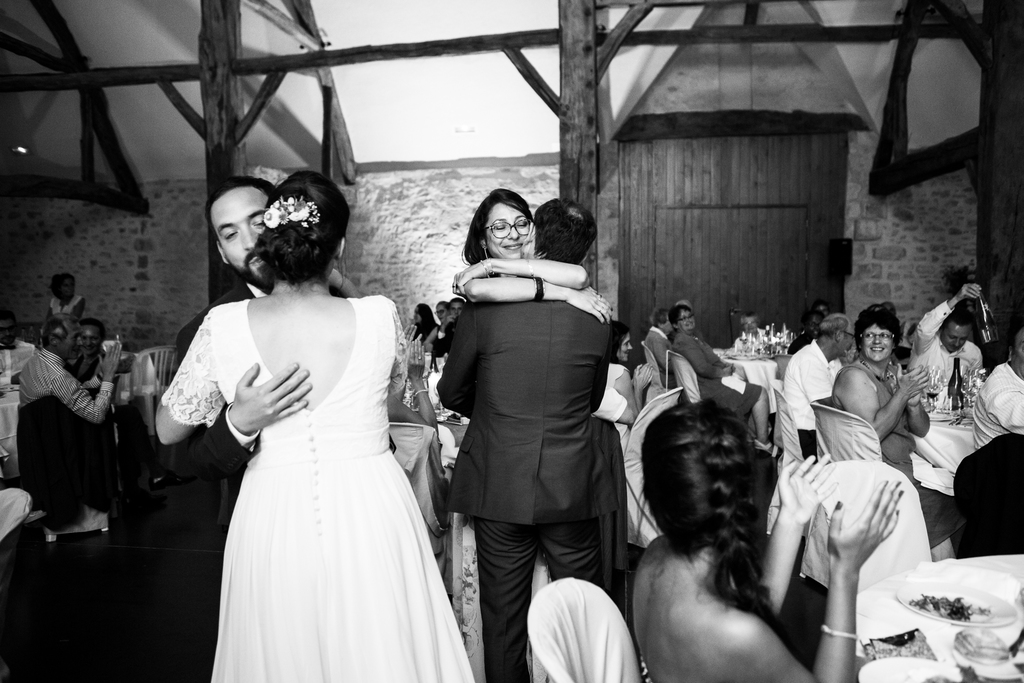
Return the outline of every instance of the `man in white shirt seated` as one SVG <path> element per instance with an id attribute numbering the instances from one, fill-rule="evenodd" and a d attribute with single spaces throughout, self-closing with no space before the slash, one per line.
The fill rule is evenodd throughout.
<path id="1" fill-rule="evenodd" d="M 784 394 L 798 432 L 803 458 L 817 455 L 815 417 L 811 406 L 812 402 L 831 396 L 835 378 L 841 367 L 840 359 L 854 344 L 853 325 L 846 315 L 838 313 L 826 316 L 819 326 L 819 336 L 794 354 L 787 368 L 784 380 Z"/>
<path id="2" fill-rule="evenodd" d="M 974 407 L 974 433 L 975 447 L 980 448 L 998 436 L 1008 433 L 1024 434 L 1024 318 L 1016 315 L 1011 321 L 1008 334 L 1009 350 L 1009 361 L 996 367 L 979 392 Z"/>
<path id="3" fill-rule="evenodd" d="M 980 349 L 969 340 L 973 327 L 973 315 L 965 306 L 957 304 L 969 298 L 979 298 L 982 293 L 981 287 L 973 282 L 963 286 L 955 296 L 942 303 L 923 317 L 918 325 L 910 359 L 909 368 L 938 366 L 942 371 L 943 382 L 947 382 L 952 374 L 954 366 L 954 359 L 960 358 L 962 373 L 982 367 L 982 355 Z"/>
<path id="4" fill-rule="evenodd" d="M 17 321 L 14 313 L 9 310 L 0 310 L 0 386 L 16 383 L 19 373 L 32 356 L 35 349 L 33 345 L 17 339 Z"/>

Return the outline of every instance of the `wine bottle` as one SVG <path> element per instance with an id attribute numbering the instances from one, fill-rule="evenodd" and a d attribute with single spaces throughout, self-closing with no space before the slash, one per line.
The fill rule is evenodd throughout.
<path id="1" fill-rule="evenodd" d="M 998 333 L 994 317 L 983 296 L 979 296 L 974 310 L 977 329 L 982 342 L 986 344 L 995 341 L 999 339 Z"/>
<path id="2" fill-rule="evenodd" d="M 960 358 L 954 358 L 954 368 L 949 380 L 948 393 L 951 403 L 951 410 L 954 412 L 961 410 L 964 404 L 963 395 L 963 379 L 961 371 L 961 367 Z"/>

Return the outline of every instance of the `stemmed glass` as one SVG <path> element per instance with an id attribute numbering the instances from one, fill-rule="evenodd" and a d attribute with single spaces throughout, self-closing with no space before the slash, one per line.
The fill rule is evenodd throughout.
<path id="1" fill-rule="evenodd" d="M 944 386 L 942 368 L 935 366 L 929 366 L 928 371 L 928 383 L 926 389 L 926 393 L 929 399 L 929 404 L 928 412 L 933 412 L 937 409 L 936 401 Z"/>

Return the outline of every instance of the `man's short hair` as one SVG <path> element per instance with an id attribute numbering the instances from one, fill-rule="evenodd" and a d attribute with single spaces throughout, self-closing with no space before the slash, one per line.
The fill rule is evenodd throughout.
<path id="1" fill-rule="evenodd" d="M 689 306 L 682 304 L 676 304 L 669 310 L 668 317 L 670 322 L 674 325 L 676 324 L 684 311 L 692 314 L 692 310 Z"/>
<path id="2" fill-rule="evenodd" d="M 651 317 L 651 321 L 652 325 L 661 325 L 669 321 L 669 310 L 666 308 L 660 307 L 653 310 Z"/>
<path id="3" fill-rule="evenodd" d="M 98 329 L 101 339 L 106 339 L 106 332 L 105 325 L 99 320 L 95 318 L 83 318 L 79 320 L 79 327 L 92 326 Z"/>
<path id="4" fill-rule="evenodd" d="M 44 323 L 41 330 L 42 343 L 44 346 L 49 343 L 50 336 L 55 333 L 60 332 L 64 339 L 71 335 L 78 325 L 70 315 L 61 313 L 52 315 Z"/>
<path id="5" fill-rule="evenodd" d="M 451 304 L 459 303 L 461 304 L 465 304 L 465 299 L 461 297 L 453 297 L 448 303 L 449 308 Z"/>
<path id="6" fill-rule="evenodd" d="M 16 317 L 13 311 L 6 309 L 0 309 L 0 321 L 5 320 L 11 320 L 16 326 L 17 322 Z"/>
<path id="7" fill-rule="evenodd" d="M 967 301 L 960 301 L 952 310 L 948 317 L 943 321 L 942 328 L 943 329 L 952 324 L 963 327 L 969 327 L 973 326 L 974 320 L 974 314 L 967 306 Z"/>
<path id="8" fill-rule="evenodd" d="M 597 236 L 596 223 L 592 213 L 582 205 L 572 200 L 556 198 L 542 204 L 534 214 L 536 230 L 536 248 L 538 255 L 548 260 L 581 265 Z"/>
<path id="9" fill-rule="evenodd" d="M 227 179 L 211 192 L 205 204 L 205 215 L 207 224 L 211 230 L 216 230 L 212 224 L 211 213 L 212 205 L 225 194 L 235 189 L 246 187 L 251 187 L 260 191 L 269 197 L 275 187 L 273 183 L 262 178 L 251 176 L 232 176 Z"/>
<path id="10" fill-rule="evenodd" d="M 810 323 L 813 317 L 817 316 L 823 318 L 822 314 L 818 311 L 813 309 L 809 309 L 803 313 L 800 319 L 800 325 L 806 325 Z"/>
<path id="11" fill-rule="evenodd" d="M 832 336 L 836 333 L 842 331 L 850 332 L 851 322 L 847 315 L 840 313 L 832 313 L 824 318 L 819 326 L 819 332 L 821 336 Z"/>

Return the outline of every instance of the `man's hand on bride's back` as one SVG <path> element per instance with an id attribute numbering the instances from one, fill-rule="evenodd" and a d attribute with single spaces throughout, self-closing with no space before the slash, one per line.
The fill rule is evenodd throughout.
<path id="1" fill-rule="evenodd" d="M 258 387 L 253 384 L 258 376 L 260 368 L 257 363 L 243 375 L 236 386 L 235 400 L 230 409 L 229 416 L 232 425 L 243 434 L 252 435 L 266 427 L 305 408 L 307 404 L 305 397 L 313 387 L 307 381 L 310 372 L 300 369 L 299 364 L 291 364 Z"/>

